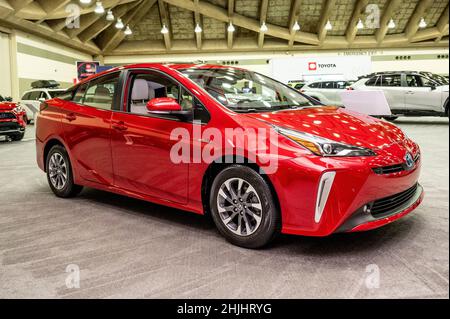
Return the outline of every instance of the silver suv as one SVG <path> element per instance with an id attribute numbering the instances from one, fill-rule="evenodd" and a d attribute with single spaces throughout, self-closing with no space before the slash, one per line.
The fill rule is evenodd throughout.
<path id="1" fill-rule="evenodd" d="M 396 119 L 399 115 L 410 116 L 448 116 L 449 112 L 448 108 L 449 92 L 449 86 L 448 79 L 439 75 L 427 72 L 419 72 L 399 71 L 397 72 L 386 72 L 374 73 L 363 77 L 350 87 L 354 90 L 363 90 L 368 91 L 379 90 L 383 91 L 389 104 L 393 115 L 390 119 Z"/>

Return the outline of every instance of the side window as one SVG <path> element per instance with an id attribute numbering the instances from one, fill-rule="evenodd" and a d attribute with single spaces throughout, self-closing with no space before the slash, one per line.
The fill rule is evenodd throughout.
<path id="1" fill-rule="evenodd" d="M 317 83 L 313 83 L 309 85 L 307 85 L 311 88 L 319 88 L 320 83 L 316 82 Z"/>
<path id="2" fill-rule="evenodd" d="M 156 73 L 149 72 L 147 73 L 137 74 L 131 77 L 131 93 L 129 97 L 129 113 L 147 115 L 148 113 L 147 108 L 147 104 L 151 99 L 168 97 L 180 101 L 180 88 L 178 84 L 168 78 Z M 189 108 L 189 102 L 186 98 L 185 106 Z"/>
<path id="3" fill-rule="evenodd" d="M 334 82 L 323 82 L 322 85 L 322 89 L 333 89 L 334 87 Z"/>
<path id="4" fill-rule="evenodd" d="M 84 100 L 84 98 L 88 84 L 84 84 L 80 86 L 76 89 L 76 92 L 73 97 L 72 101 L 79 104 L 83 104 Z"/>
<path id="5" fill-rule="evenodd" d="M 378 77 L 376 76 L 374 77 L 373 77 L 369 80 L 367 81 L 365 85 L 368 86 L 380 86 L 381 83 L 380 78 L 382 77 Z"/>
<path id="6" fill-rule="evenodd" d="M 210 120 L 210 115 L 206 108 L 203 106 L 201 102 L 190 93 L 182 87 L 181 91 L 180 100 L 180 104 L 183 110 L 186 111 L 193 110 L 194 112 L 193 120 L 196 122 L 199 122 L 204 124 L 209 122 Z"/>
<path id="7" fill-rule="evenodd" d="M 180 104 L 182 108 L 182 110 L 186 111 L 191 110 L 194 108 L 194 97 L 187 91 L 183 88 L 181 90 L 180 100 Z"/>
<path id="8" fill-rule="evenodd" d="M 401 79 L 401 75 L 399 74 L 395 74 L 397 75 L 383 75 L 382 78 L 382 82 L 381 86 L 386 87 L 400 87 L 402 86 Z"/>
<path id="9" fill-rule="evenodd" d="M 22 100 L 29 100 L 30 98 L 30 93 L 25 93 L 22 98 Z"/>
<path id="10" fill-rule="evenodd" d="M 45 91 L 41 91 L 39 98 L 39 99 L 43 99 L 48 100 L 49 98 L 49 97 Z"/>
<path id="11" fill-rule="evenodd" d="M 415 75 L 407 74 L 406 77 L 407 86 L 410 87 L 419 87 L 421 86 L 421 82 L 419 77 Z"/>
<path id="12" fill-rule="evenodd" d="M 421 86 L 424 87 L 433 87 L 438 86 L 435 82 L 428 78 L 421 76 L 420 78 Z"/>
<path id="13" fill-rule="evenodd" d="M 111 110 L 113 103 L 115 94 L 119 80 L 119 74 L 114 73 L 91 81 L 85 95 L 83 104 L 94 107 L 100 109 L 107 110 Z"/>
<path id="14" fill-rule="evenodd" d="M 335 83 L 335 88 L 338 89 L 346 89 L 346 87 L 350 85 L 348 82 L 340 81 L 336 82 Z"/>
<path id="15" fill-rule="evenodd" d="M 34 92 L 30 92 L 30 95 L 28 99 L 33 101 L 37 101 L 40 97 L 41 93 L 41 91 L 32 91 Z"/>

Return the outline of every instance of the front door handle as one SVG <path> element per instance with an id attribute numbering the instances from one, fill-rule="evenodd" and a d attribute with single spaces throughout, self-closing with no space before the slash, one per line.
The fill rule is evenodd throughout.
<path id="1" fill-rule="evenodd" d="M 122 131 L 126 131 L 128 128 L 123 121 L 118 121 L 120 122 L 116 122 L 112 124 L 112 126 L 115 130 Z"/>
<path id="2" fill-rule="evenodd" d="M 69 113 L 71 114 L 66 114 L 65 117 L 69 122 L 75 121 L 77 118 L 75 114 L 73 113 Z"/>

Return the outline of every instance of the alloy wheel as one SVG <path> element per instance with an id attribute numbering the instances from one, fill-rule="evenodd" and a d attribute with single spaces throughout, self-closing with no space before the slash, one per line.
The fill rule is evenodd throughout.
<path id="1" fill-rule="evenodd" d="M 65 187 L 67 183 L 68 175 L 67 165 L 65 160 L 63 156 L 59 153 L 54 153 L 51 157 L 49 161 L 49 174 L 50 180 L 52 184 L 57 190 L 61 190 Z"/>
<path id="2" fill-rule="evenodd" d="M 224 182 L 221 186 L 217 196 L 217 206 L 220 218 L 224 225 L 234 234 L 245 237 L 251 235 L 256 232 L 261 224 L 263 213 L 260 197 L 254 187 L 246 180 L 239 178 L 231 178 Z"/>

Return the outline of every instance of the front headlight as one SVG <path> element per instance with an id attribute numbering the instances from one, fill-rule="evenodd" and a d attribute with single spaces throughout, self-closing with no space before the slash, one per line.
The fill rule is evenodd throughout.
<path id="1" fill-rule="evenodd" d="M 25 111 L 23 107 L 18 103 L 14 109 L 13 108 L 13 112 L 17 113 L 21 113 Z"/>
<path id="2" fill-rule="evenodd" d="M 356 146 L 349 145 L 306 133 L 296 131 L 275 126 L 275 130 L 279 133 L 301 145 L 309 150 L 313 153 L 320 156 L 333 157 L 347 157 L 370 156 L 376 156 L 376 153 L 370 149 Z"/>

